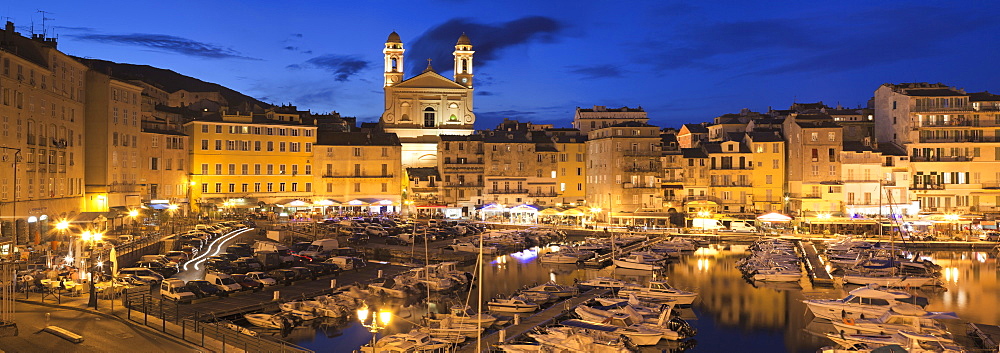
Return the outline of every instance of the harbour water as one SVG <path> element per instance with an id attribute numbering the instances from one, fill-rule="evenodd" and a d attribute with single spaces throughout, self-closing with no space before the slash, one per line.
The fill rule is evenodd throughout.
<path id="1" fill-rule="evenodd" d="M 700 297 L 691 308 L 681 313 L 698 331 L 695 344 L 686 352 L 811 352 L 833 343 L 807 330 L 823 330 L 829 326 L 815 320 L 801 300 L 809 298 L 842 298 L 852 288 L 812 287 L 808 280 L 790 284 L 772 284 L 748 283 L 734 264 L 744 255 L 745 245 L 713 244 L 672 262 L 664 271 L 670 283 L 679 288 L 699 291 Z M 994 325 L 1000 324 L 1000 281 L 996 252 L 952 251 L 926 251 L 917 255 L 931 259 L 943 267 L 942 273 L 943 287 L 910 290 L 929 299 L 928 311 L 955 311 L 963 320 Z M 592 269 L 568 265 L 540 264 L 536 256 L 550 249 L 542 248 L 488 258 L 483 279 L 483 297 L 488 298 L 498 294 L 509 294 L 526 285 L 553 280 L 564 285 L 598 276 L 609 276 L 638 281 L 648 281 L 651 275 L 642 271 L 617 271 L 613 268 Z M 318 352 L 343 352 L 356 349 L 372 339 L 371 333 L 356 322 L 345 322 L 337 325 L 296 329 L 287 339 Z M 378 335 L 407 331 L 427 310 L 466 302 L 469 293 L 465 292 L 446 296 L 432 295 L 431 302 L 407 307 L 396 305 L 396 317 L 391 326 Z M 471 305 L 475 308 L 477 290 L 473 288 Z M 667 348 L 657 347 L 649 350 L 658 352 Z"/>

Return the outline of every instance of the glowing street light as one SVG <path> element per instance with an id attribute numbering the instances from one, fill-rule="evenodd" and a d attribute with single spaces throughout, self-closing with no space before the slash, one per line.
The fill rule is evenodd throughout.
<path id="1" fill-rule="evenodd" d="M 60 220 L 55 226 L 55 228 L 60 231 L 64 231 L 68 229 L 70 225 L 69 221 L 67 220 Z"/>
<path id="2" fill-rule="evenodd" d="M 392 318 L 392 312 L 388 310 L 380 310 L 377 315 L 372 315 L 370 324 L 366 322 L 370 313 L 370 311 L 367 306 L 357 309 L 357 316 L 360 323 L 372 333 L 372 337 L 371 346 L 373 351 L 377 351 L 375 347 L 376 343 L 377 333 L 382 330 L 388 327 Z"/>

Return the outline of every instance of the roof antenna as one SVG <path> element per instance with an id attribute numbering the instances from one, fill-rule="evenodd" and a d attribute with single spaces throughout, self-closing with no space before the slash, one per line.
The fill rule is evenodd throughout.
<path id="1" fill-rule="evenodd" d="M 46 14 L 54 14 L 51 12 L 46 11 L 42 10 L 36 10 L 37 13 L 41 13 L 42 15 L 42 35 L 45 36 L 47 35 L 46 30 L 46 21 L 49 20 L 54 20 L 54 18 L 48 18 L 47 19 Z"/>

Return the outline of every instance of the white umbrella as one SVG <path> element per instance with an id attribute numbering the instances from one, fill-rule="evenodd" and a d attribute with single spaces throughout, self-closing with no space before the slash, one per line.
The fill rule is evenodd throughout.
<path id="1" fill-rule="evenodd" d="M 118 267 L 118 263 L 117 252 L 115 247 L 112 247 L 109 254 L 110 261 L 112 262 L 112 277 L 117 276 Z"/>

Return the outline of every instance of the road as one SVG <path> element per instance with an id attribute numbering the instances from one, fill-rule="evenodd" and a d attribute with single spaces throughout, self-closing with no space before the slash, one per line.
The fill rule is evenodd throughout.
<path id="1" fill-rule="evenodd" d="M 239 236 L 254 230 L 256 228 L 245 228 L 228 233 L 213 240 L 206 246 L 193 258 L 181 267 L 182 271 L 171 277 L 176 278 L 186 281 L 205 279 L 205 263 L 210 257 L 225 252 L 226 247 L 235 242 Z"/>

